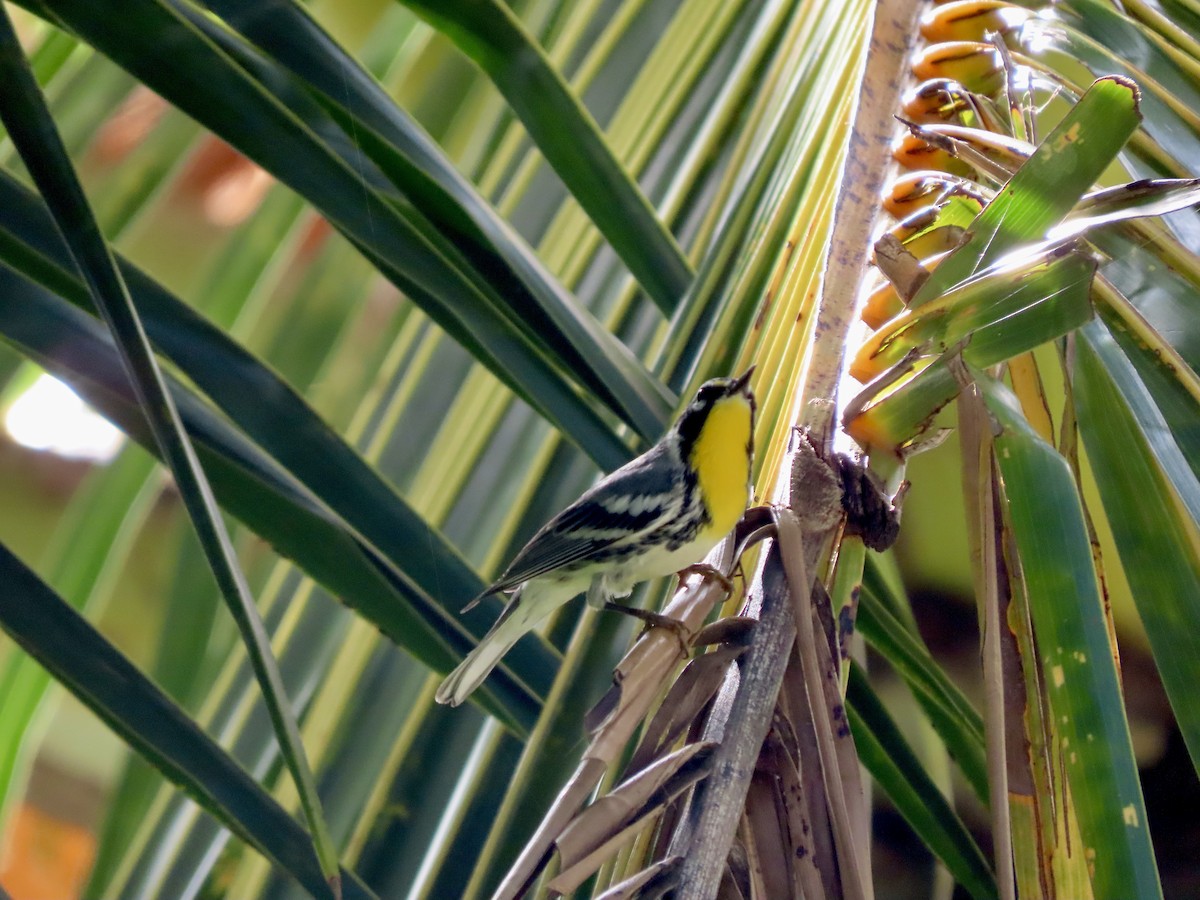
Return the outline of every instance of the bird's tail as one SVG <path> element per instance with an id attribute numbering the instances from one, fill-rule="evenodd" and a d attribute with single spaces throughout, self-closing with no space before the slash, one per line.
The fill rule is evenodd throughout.
<path id="1" fill-rule="evenodd" d="M 520 591 L 510 602 L 497 621 L 480 642 L 446 678 L 440 685 L 435 695 L 436 702 L 454 707 L 459 705 L 482 683 L 512 646 L 537 623 L 537 619 L 532 619 L 519 604 L 521 597 Z"/>
<path id="2" fill-rule="evenodd" d="M 486 678 L 501 659 L 522 635 L 516 634 L 502 642 L 497 639 L 478 645 L 447 677 L 440 685 L 435 696 L 436 702 L 454 707 L 460 705 Z"/>
<path id="3" fill-rule="evenodd" d="M 454 706 L 460 705 L 490 673 L 512 646 L 556 609 L 586 588 L 592 577 L 585 574 L 572 578 L 553 580 L 536 579 L 528 582 L 515 593 L 497 621 L 476 647 L 440 685 L 435 696 L 437 702 Z"/>

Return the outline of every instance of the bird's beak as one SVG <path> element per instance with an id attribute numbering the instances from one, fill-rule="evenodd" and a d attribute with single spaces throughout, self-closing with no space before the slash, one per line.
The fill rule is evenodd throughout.
<path id="1" fill-rule="evenodd" d="M 752 365 L 744 374 L 736 378 L 732 386 L 734 393 L 740 393 L 749 394 L 749 382 L 752 375 L 755 370 L 756 366 Z"/>

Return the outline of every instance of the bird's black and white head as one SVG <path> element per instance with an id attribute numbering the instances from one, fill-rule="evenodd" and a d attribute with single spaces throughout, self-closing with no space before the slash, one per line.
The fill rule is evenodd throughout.
<path id="1" fill-rule="evenodd" d="M 756 404 L 749 382 L 755 367 L 751 367 L 742 375 L 735 378 L 726 377 L 711 379 L 702 385 L 675 424 L 674 429 L 679 436 L 684 457 L 688 456 L 690 451 L 699 441 L 707 426 L 724 429 L 731 427 L 732 422 L 726 421 L 728 415 L 738 410 L 748 410 L 748 417 L 734 416 L 746 422 L 747 428 L 738 425 L 738 431 L 746 431 L 744 435 L 727 435 L 735 445 L 739 443 L 748 447 L 752 437 L 753 421 Z M 714 413 L 719 413 L 714 419 Z"/>

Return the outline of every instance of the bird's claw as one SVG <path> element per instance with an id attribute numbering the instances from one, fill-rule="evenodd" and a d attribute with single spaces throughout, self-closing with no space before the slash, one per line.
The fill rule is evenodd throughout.
<path id="1" fill-rule="evenodd" d="M 613 601 L 607 601 L 603 607 L 608 610 L 616 611 L 640 620 L 645 624 L 647 631 L 656 627 L 665 628 L 675 636 L 679 643 L 682 658 L 686 660 L 690 657 L 693 635 L 686 624 L 682 621 L 673 617 L 650 611 L 627 606 Z"/>
<path id="2" fill-rule="evenodd" d="M 707 563 L 697 563 L 680 570 L 677 574 L 681 583 L 690 575 L 695 574 L 700 575 L 703 579 L 715 581 L 721 585 L 730 596 L 734 593 L 734 582 L 730 577 L 715 567 Z"/>

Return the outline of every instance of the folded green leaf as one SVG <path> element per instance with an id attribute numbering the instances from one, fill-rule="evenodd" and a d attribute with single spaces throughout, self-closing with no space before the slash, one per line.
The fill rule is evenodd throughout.
<path id="1" fill-rule="evenodd" d="M 132 548 L 130 535 L 142 523 L 161 491 L 157 482 L 152 490 L 146 490 L 146 481 L 153 464 L 145 455 L 122 454 L 81 488 L 66 511 L 49 551 L 43 556 L 45 577 L 74 608 L 98 614 L 111 592 L 111 573 L 127 565 Z M 23 654 L 7 654 L 0 665 L 0 830 L 5 829 L 22 794 L 21 786 L 30 773 L 39 743 L 30 733 L 51 683 L 46 671 Z M 210 578 L 205 578 L 204 586 L 212 596 Z"/>
<path id="2" fill-rule="evenodd" d="M 213 25 L 187 6 L 174 7 L 155 0 L 129 0 L 121 5 L 121 14 L 85 0 L 52 0 L 27 6 L 68 28 L 305 197 L 388 278 L 422 307 L 442 328 L 607 470 L 628 460 L 630 451 L 552 359 L 557 350 L 546 343 L 535 343 L 498 310 L 504 304 L 456 248 L 402 197 L 305 90 L 288 77 L 257 81 L 206 33 Z"/>
<path id="3" fill-rule="evenodd" d="M 937 355 L 964 341 L 964 359 L 981 367 L 995 364 L 1071 331 L 1092 316 L 1090 289 L 1097 262 L 1073 249 L 1052 248 L 1036 257 L 998 264 L 957 285 L 934 300 L 910 308 L 891 320 L 867 341 L 851 364 L 851 374 L 866 383 L 916 349 L 924 355 Z"/>
<path id="4" fill-rule="evenodd" d="M 1200 619 L 1200 483 L 1148 389 L 1103 323 L 1095 322 L 1083 330 L 1079 344 L 1074 382 L 1083 439 L 1138 610 L 1154 652 L 1154 659 L 1195 766 L 1200 772 L 1200 711 L 1194 701 L 1195 686 L 1200 680 L 1200 631 L 1192 625 Z"/>
<path id="5" fill-rule="evenodd" d="M 331 510 L 328 505 L 194 395 L 169 379 L 183 418 L 198 445 L 206 470 L 223 505 L 396 642 L 436 669 L 448 671 L 486 629 L 500 606 L 493 598 L 467 619 L 469 632 L 450 608 L 482 589 L 483 583 L 456 553 L 412 511 L 394 501 L 374 504 L 378 527 L 389 522 L 395 529 L 388 541 L 401 563 L 392 562 Z M 0 305 L 0 334 L 40 364 L 68 382 L 91 403 L 152 452 L 155 448 L 111 347 L 96 320 L 0 265 L 0 289 L 12 302 Z M 488 680 L 485 704 L 514 728 L 528 728 L 557 668 L 557 654 L 540 639 L 530 636 L 507 657 L 496 677 Z M 290 429 L 281 427 L 275 434 L 286 437 Z M 360 471 L 372 471 L 357 457 Z"/>
<path id="6" fill-rule="evenodd" d="M 664 314 L 671 315 L 691 283 L 693 274 L 684 255 L 632 178 L 609 148 L 599 127 L 547 59 L 541 48 L 506 4 L 493 0 L 468 3 L 402 0 L 450 38 L 494 81 L 546 158 Z"/>
<path id="7" fill-rule="evenodd" d="M 873 648 L 882 655 L 908 686 L 929 717 L 930 722 L 976 794 L 985 804 L 988 800 L 989 790 L 984 752 L 984 730 L 981 716 L 933 658 L 921 640 L 904 626 L 875 595 L 869 578 L 863 585 L 856 628 Z"/>
<path id="8" fill-rule="evenodd" d="M 999 895 L 994 876 L 983 854 L 952 807 L 931 779 L 857 665 L 851 667 L 847 693 L 847 714 L 861 762 L 912 828 L 956 879 L 975 898 L 993 898 Z"/>
<path id="9" fill-rule="evenodd" d="M 1039 438 L 1025 420 L 1015 397 L 998 382 L 979 376 L 985 402 L 999 429 L 994 445 L 1007 505 L 1007 520 L 1019 554 L 1019 563 L 1038 643 L 1042 650 L 1042 676 L 1087 860 L 1091 863 L 1094 896 L 1154 898 L 1162 895 L 1118 676 L 1115 667 L 1080 499 L 1068 462 Z"/>
<path id="10" fill-rule="evenodd" d="M 1097 227 L 1141 217 L 1165 215 L 1200 203 L 1200 179 L 1161 179 L 1138 181 L 1092 192 L 1085 196 L 1060 225 L 1053 228 L 1047 233 L 1047 239 L 1053 241 L 1075 236 Z"/>
<path id="11" fill-rule="evenodd" d="M 1082 64 L 1095 75 L 1117 74 L 1133 80 L 1140 86 L 1145 117 L 1143 135 L 1155 144 L 1158 154 L 1166 154 L 1170 163 L 1167 174 L 1185 176 L 1200 151 L 1200 114 L 1200 92 L 1192 71 L 1176 62 L 1122 11 L 1096 0 L 1069 0 L 1057 5 L 1054 20 L 1034 18 L 1021 30 L 1036 59 L 1044 53 L 1037 44 L 1066 55 L 1076 64 Z"/>
<path id="12" fill-rule="evenodd" d="M 284 75 L 277 70 L 280 63 L 311 90 L 317 100 L 379 169 L 473 265 L 496 290 L 512 323 L 558 351 L 569 371 L 649 440 L 656 440 L 673 411 L 673 398 L 630 351 L 581 307 L 550 274 L 530 248 L 450 162 L 434 141 L 384 90 L 357 61 L 338 45 L 301 6 L 292 4 L 249 4 L 228 0 L 209 0 L 207 5 L 271 56 L 255 57 L 210 21 L 196 18 L 192 20 L 252 72 L 261 71 L 276 84 Z"/>
<path id="13" fill-rule="evenodd" d="M 315 897 L 332 895 L 312 849 L 311 839 L 294 819 L 176 705 L 4 546 L 0 543 L 0 578 L 6 586 L 0 593 L 0 627 L 135 750 L 233 832 L 299 881 Z M 375 895 L 351 872 L 340 871 L 343 897 L 371 898 Z"/>
<path id="14" fill-rule="evenodd" d="M 184 426 L 111 251 L 100 230 L 63 143 L 24 55 L 7 12 L 0 8 L 0 79 L 7 87 L 0 99 L 0 116 L 44 200 L 99 313 L 107 325 L 161 456 L 170 470 L 226 605 L 238 626 L 292 780 L 297 789 L 322 871 L 338 899 L 341 893 L 337 851 L 328 832 L 312 772 L 267 633 L 244 576 L 210 486 Z"/>
<path id="15" fill-rule="evenodd" d="M 1074 106 L 972 224 L 965 243 L 941 263 L 910 304 L 915 308 L 946 293 L 949 289 L 1024 245 L 1043 240 L 1050 228 L 1058 224 L 1093 185 L 1116 156 L 1141 120 L 1137 108 L 1138 92 L 1136 86 L 1125 78 L 1099 78 Z"/>

